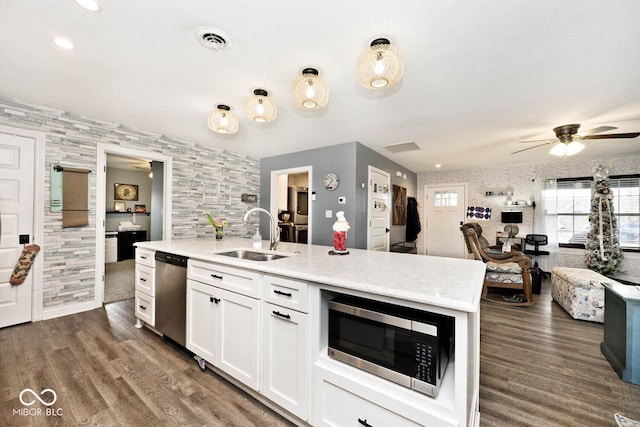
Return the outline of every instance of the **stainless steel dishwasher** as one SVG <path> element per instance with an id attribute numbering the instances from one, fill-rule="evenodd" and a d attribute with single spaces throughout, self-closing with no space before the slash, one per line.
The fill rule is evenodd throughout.
<path id="1" fill-rule="evenodd" d="M 157 251 L 155 255 L 156 266 L 155 271 L 156 290 L 155 311 L 155 328 L 165 336 L 186 347 L 186 298 L 187 276 L 187 263 L 188 257 Z"/>

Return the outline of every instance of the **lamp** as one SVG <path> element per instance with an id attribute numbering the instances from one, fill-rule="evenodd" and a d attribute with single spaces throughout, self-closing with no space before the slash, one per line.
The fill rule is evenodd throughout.
<path id="1" fill-rule="evenodd" d="M 329 91 L 327 84 L 320 76 L 316 68 L 305 68 L 300 75 L 293 82 L 291 92 L 292 98 L 294 102 L 298 107 L 309 110 L 320 109 L 327 105 L 328 101 Z"/>
<path id="2" fill-rule="evenodd" d="M 235 115 L 231 113 L 231 109 L 228 105 L 219 104 L 215 110 L 211 110 L 208 115 L 208 119 L 207 123 L 209 128 L 215 132 L 223 134 L 235 134 L 238 130 L 238 120 Z"/>
<path id="3" fill-rule="evenodd" d="M 492 208 L 486 207 L 479 207 L 469 206 L 467 209 L 467 218 L 472 219 L 487 221 L 491 218 L 492 212 Z"/>
<path id="4" fill-rule="evenodd" d="M 368 89 L 378 89 L 392 86 L 398 83 L 402 79 L 404 71 L 403 58 L 401 51 L 396 47 L 391 45 L 389 40 L 385 38 L 379 38 L 372 41 L 369 48 L 360 54 L 356 66 L 356 77 L 359 84 Z"/>
<path id="5" fill-rule="evenodd" d="M 246 114 L 254 121 L 260 123 L 270 122 L 276 119 L 277 115 L 277 107 L 274 101 L 268 97 L 268 91 L 261 89 L 256 89 L 253 91 L 253 95 L 246 99 Z"/>
<path id="6" fill-rule="evenodd" d="M 570 156 L 578 153 L 585 148 L 584 144 L 576 141 L 567 142 L 561 141 L 561 143 L 555 145 L 549 152 L 551 154 L 557 156 Z"/>

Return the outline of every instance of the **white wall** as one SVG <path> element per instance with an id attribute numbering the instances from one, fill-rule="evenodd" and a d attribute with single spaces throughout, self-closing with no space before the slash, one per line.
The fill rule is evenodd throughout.
<path id="1" fill-rule="evenodd" d="M 609 169 L 610 175 L 635 174 L 640 173 L 640 154 L 633 156 L 604 158 L 596 160 L 583 160 L 578 156 L 571 158 L 550 158 L 549 162 L 515 166 L 510 166 L 460 171 L 452 171 L 442 170 L 418 175 L 418 195 L 420 204 L 425 207 L 424 192 L 425 186 L 437 184 L 468 183 L 468 206 L 486 206 L 494 208 L 492 219 L 481 223 L 484 235 L 490 242 L 494 241 L 496 231 L 501 231 L 504 225 L 500 223 L 500 213 L 504 207 L 505 197 L 486 196 L 486 191 L 498 191 L 509 188 L 513 190 L 513 198 L 527 200 L 533 197 L 535 193 L 534 179 L 583 177 L 592 176 L 594 169 L 601 164 Z M 551 257 L 540 257 L 540 266 L 548 272 L 553 265 L 584 268 L 584 250 L 578 249 L 561 248 Z M 622 263 L 622 268 L 629 276 L 640 277 L 640 254 L 625 252 L 625 258 Z M 519 224 L 520 236 L 532 232 L 533 209 L 523 207 L 523 224 Z M 425 234 L 428 230 L 424 225 L 424 215 L 422 215 L 424 233 L 419 234 L 418 245 L 423 254 Z"/>

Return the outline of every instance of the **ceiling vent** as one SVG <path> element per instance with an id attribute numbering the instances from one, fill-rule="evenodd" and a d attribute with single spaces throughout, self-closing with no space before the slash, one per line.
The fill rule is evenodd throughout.
<path id="1" fill-rule="evenodd" d="M 402 143 L 398 143 L 386 145 L 382 147 L 386 149 L 392 153 L 396 153 L 420 150 L 420 147 L 414 142 L 406 142 Z"/>
<path id="2" fill-rule="evenodd" d="M 223 30 L 213 27 L 200 27 L 195 30 L 195 37 L 201 45 L 208 49 L 216 51 L 228 50 L 230 46 L 229 43 L 229 37 Z"/>

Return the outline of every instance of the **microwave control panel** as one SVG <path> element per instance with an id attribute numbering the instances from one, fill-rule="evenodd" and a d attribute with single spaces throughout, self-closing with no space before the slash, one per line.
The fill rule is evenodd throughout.
<path id="1" fill-rule="evenodd" d="M 415 369 L 414 378 L 427 383 L 435 385 L 437 380 L 434 377 L 435 371 L 433 361 L 433 354 L 434 350 L 432 346 L 423 342 L 415 341 L 414 350 L 415 348 Z"/>

